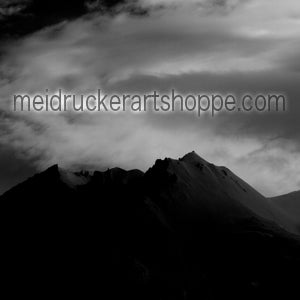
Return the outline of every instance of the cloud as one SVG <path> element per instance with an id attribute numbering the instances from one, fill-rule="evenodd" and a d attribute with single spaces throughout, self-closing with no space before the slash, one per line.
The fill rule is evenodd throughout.
<path id="1" fill-rule="evenodd" d="M 136 15 L 120 10 L 115 14 L 94 13 L 49 27 L 5 47 L 5 54 L 0 65 L 1 80 L 0 107 L 5 113 L 2 117 L 0 143 L 14 150 L 22 160 L 28 160 L 40 169 L 57 162 L 66 167 L 86 166 L 99 169 L 118 165 L 125 168 L 148 168 L 157 157 L 171 156 L 176 157 L 194 149 L 210 161 L 227 165 L 267 195 L 278 194 L 299 188 L 300 179 L 296 172 L 300 159 L 299 148 L 300 142 L 298 117 L 300 110 L 298 85 L 299 79 L 298 61 L 299 27 L 295 13 L 300 7 L 297 1 L 288 0 L 285 5 L 279 3 L 275 7 L 269 0 L 251 1 L 140 1 L 134 5 L 150 10 L 148 14 Z M 181 92 L 233 92 L 237 94 L 245 92 L 283 92 L 288 95 L 290 111 L 285 114 L 221 114 L 213 119 L 204 117 L 200 119 L 185 113 L 163 114 L 71 114 L 20 114 L 12 113 L 10 102 L 12 93 L 43 91 L 47 88 L 54 91 L 59 88 L 75 92 L 86 92 L 101 88 L 110 91 L 125 91 L 142 92 L 154 89 L 168 90 L 174 87 Z"/>
<path id="2" fill-rule="evenodd" d="M 137 3 L 143 7 L 150 9 L 161 8 L 159 9 L 168 8 L 180 8 L 187 7 L 198 8 L 199 10 L 203 10 L 207 12 L 217 12 L 226 13 L 231 11 L 235 9 L 241 5 L 244 5 L 251 0 L 192 0 L 183 2 L 179 0 L 141 0 Z"/>
<path id="3" fill-rule="evenodd" d="M 99 1 L 89 0 L 20 0 L 0 0 L 0 39 L 2 44 L 8 40 L 14 39 L 31 34 L 37 31 L 64 21 L 73 20 L 82 16 L 89 12 L 113 13 L 116 8 L 121 6 L 125 9 L 126 0 L 117 0 L 109 1 L 103 0 Z M 141 13 L 137 10 L 131 9 L 129 5 L 126 10 L 135 13 Z"/>
<path id="4" fill-rule="evenodd" d="M 0 19 L 6 19 L 4 18 L 8 17 L 20 14 L 25 8 L 25 6 L 21 4 L 16 5 L 4 7 L 0 7 Z"/>

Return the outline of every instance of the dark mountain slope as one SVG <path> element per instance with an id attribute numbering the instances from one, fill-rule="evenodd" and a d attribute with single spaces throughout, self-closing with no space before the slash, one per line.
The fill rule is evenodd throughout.
<path id="1" fill-rule="evenodd" d="M 279 206 L 280 208 L 294 219 L 300 223 L 300 191 L 296 191 L 288 194 L 275 197 L 269 199 L 273 202 L 273 203 Z"/>
<path id="2" fill-rule="evenodd" d="M 296 191 L 288 194 L 275 197 L 269 199 L 270 201 L 278 207 L 291 219 L 298 225 L 299 230 L 300 232 L 300 191 Z"/>
<path id="3" fill-rule="evenodd" d="M 261 196 L 227 169 L 216 167 L 192 153 L 177 161 L 172 159 L 158 160 L 152 168 L 144 174 L 138 170 L 126 171 L 117 168 L 91 174 L 86 172 L 72 173 L 55 166 L 17 186 L 0 198 L 2 227 L 2 242 L 4 253 L 2 261 L 5 284 L 12 294 L 29 295 L 33 298 L 58 295 L 90 298 L 95 295 L 104 299 L 232 299 L 273 299 L 277 297 L 288 299 L 300 295 L 299 288 L 300 246 L 298 238 L 277 225 L 273 212 Z"/>

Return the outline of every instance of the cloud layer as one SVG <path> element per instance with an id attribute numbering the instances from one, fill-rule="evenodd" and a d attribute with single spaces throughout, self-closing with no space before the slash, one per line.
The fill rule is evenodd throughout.
<path id="1" fill-rule="evenodd" d="M 131 10 L 126 5 L 115 14 L 94 12 L 71 21 L 66 21 L 10 43 L 4 49 L 5 54 L 0 64 L 1 81 L 0 108 L 3 112 L 1 119 L 0 144 L 11 149 L 23 160 L 32 162 L 40 169 L 57 162 L 66 167 L 86 166 L 100 169 L 117 165 L 126 168 L 148 168 L 156 158 L 167 156 L 177 157 L 191 150 L 218 164 L 225 164 L 265 194 L 273 195 L 300 189 L 300 177 L 297 171 L 300 166 L 300 144 L 298 115 L 300 110 L 298 85 L 299 81 L 300 5 L 297 0 L 278 1 L 262 0 L 236 1 L 210 1 L 143 0 L 130 2 Z M 128 113 L 112 115 L 108 114 L 17 114 L 11 112 L 11 97 L 13 93 L 43 91 L 47 88 L 53 90 L 60 88 L 74 92 L 87 92 L 101 88 L 107 91 L 128 92 L 144 92 L 156 89 L 162 91 L 174 88 L 183 92 L 229 92 L 239 94 L 246 92 L 256 93 L 284 92 L 289 98 L 289 113 L 220 115 L 213 119 L 207 118 L 198 119 L 188 113 L 161 115 L 152 113 L 136 115 Z M 138 11 L 146 10 L 147 14 L 131 14 L 133 4 Z"/>

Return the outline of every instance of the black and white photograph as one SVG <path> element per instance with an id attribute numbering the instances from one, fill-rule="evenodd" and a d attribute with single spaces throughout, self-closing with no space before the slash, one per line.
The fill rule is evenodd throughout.
<path id="1" fill-rule="evenodd" d="M 66 298 L 115 300 L 289 300 L 300 299 L 300 0 L 10 0 L 0 0 L 0 144 L 1 296 L 5 299 L 48 299 Z"/>

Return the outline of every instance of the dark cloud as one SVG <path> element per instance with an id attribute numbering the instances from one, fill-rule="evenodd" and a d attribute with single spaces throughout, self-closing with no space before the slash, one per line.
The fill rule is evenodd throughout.
<path id="1" fill-rule="evenodd" d="M 126 2 L 125 0 L 101 1 L 73 0 L 16 0 L 12 1 L 2 0 L 0 3 L 0 39 L 7 39 L 14 38 L 29 34 L 48 26 L 50 26 L 66 20 L 71 20 L 81 16 L 89 12 L 97 10 L 104 12 L 110 11 L 115 7 Z"/>
<path id="2" fill-rule="evenodd" d="M 28 3 L 29 2 L 25 0 L 9 1 L 4 1 L 2 0 L 0 3 L 0 20 L 7 20 L 9 17 L 17 15 L 20 15 L 25 8 L 26 10 L 26 7 Z"/>

